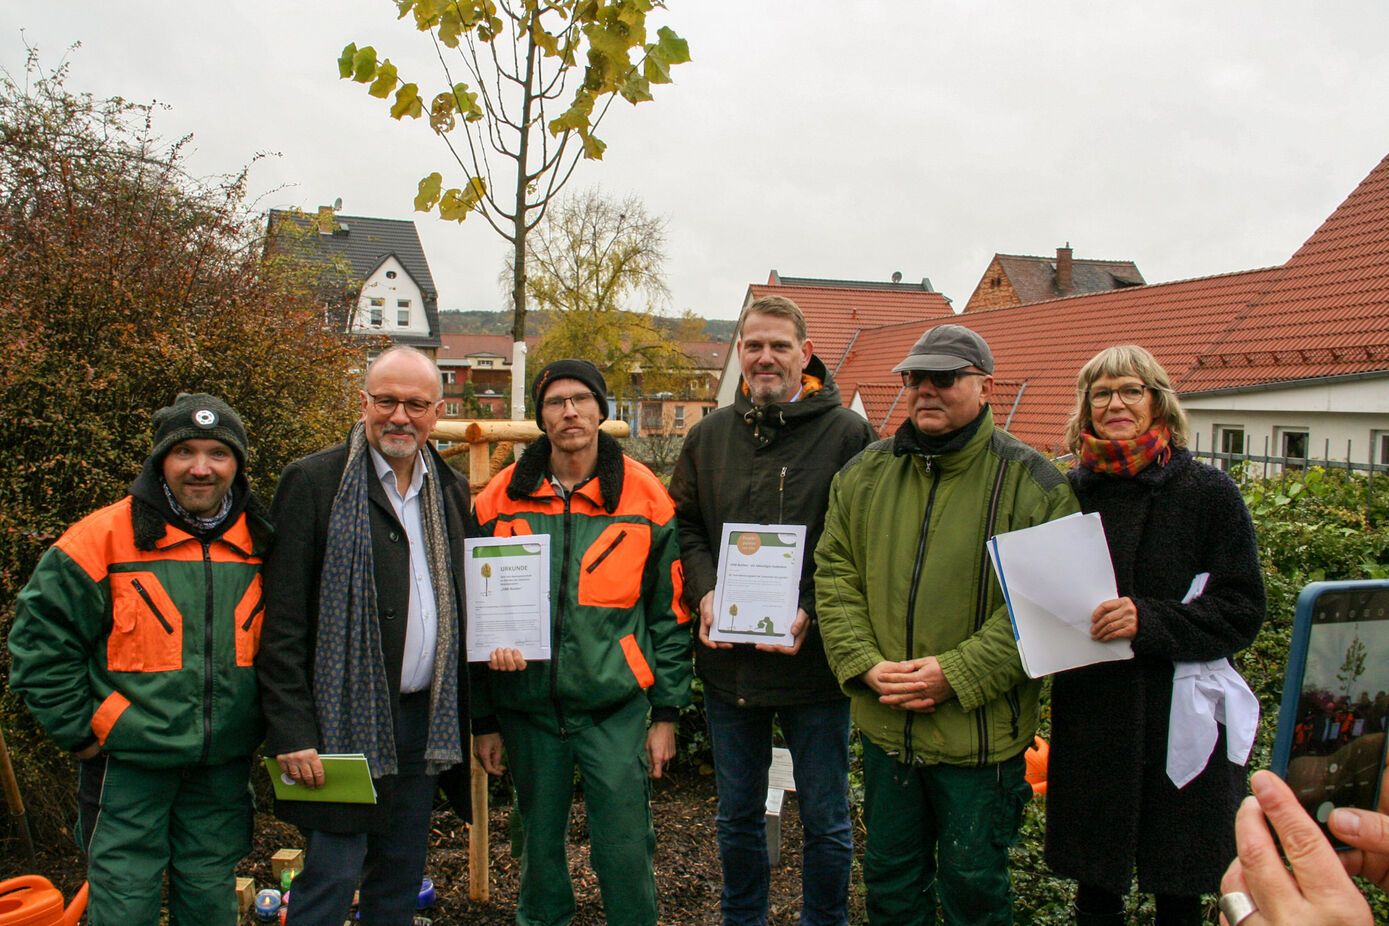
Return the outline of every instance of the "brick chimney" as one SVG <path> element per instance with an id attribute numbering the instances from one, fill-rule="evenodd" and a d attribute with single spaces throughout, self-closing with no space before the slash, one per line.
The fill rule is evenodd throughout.
<path id="1" fill-rule="evenodd" d="M 317 221 L 318 233 L 322 235 L 332 235 L 336 227 L 336 223 L 334 217 L 334 209 L 330 206 L 320 206 L 318 210 L 318 217 Z"/>
<path id="2" fill-rule="evenodd" d="M 1074 290 L 1072 257 L 1073 253 L 1068 241 L 1065 247 L 1057 247 L 1055 282 L 1056 288 L 1062 295 Z"/>

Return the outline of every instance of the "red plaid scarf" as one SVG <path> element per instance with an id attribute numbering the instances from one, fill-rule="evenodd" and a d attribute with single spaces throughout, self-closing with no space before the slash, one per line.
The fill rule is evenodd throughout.
<path id="1" fill-rule="evenodd" d="M 1129 440 L 1109 440 L 1098 438 L 1088 431 L 1081 434 L 1080 465 L 1094 472 L 1125 476 L 1133 476 L 1155 461 L 1158 466 L 1164 466 L 1171 456 L 1170 433 L 1165 423 L 1158 423 L 1136 438 Z"/>

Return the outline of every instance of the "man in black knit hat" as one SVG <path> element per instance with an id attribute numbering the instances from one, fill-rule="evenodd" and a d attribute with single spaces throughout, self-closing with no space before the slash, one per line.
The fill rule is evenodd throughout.
<path id="1" fill-rule="evenodd" d="M 623 454 L 616 440 L 599 429 L 607 414 L 607 390 L 601 373 L 589 361 L 565 358 L 544 367 L 531 386 L 537 421 L 543 432 L 515 463 L 497 475 L 477 497 L 475 512 L 482 536 L 549 535 L 551 658 L 526 661 L 518 649 L 497 649 L 474 677 L 474 752 L 490 774 L 503 773 L 503 744 L 517 792 L 524 841 L 517 923 L 558 924 L 573 920 L 575 904 L 566 852 L 575 768 L 583 778 L 593 868 L 598 877 L 607 926 L 655 926 L 658 912 L 653 869 L 654 836 L 646 777 L 661 777 L 674 755 L 678 710 L 689 702 L 691 678 L 688 612 L 681 601 L 682 576 L 673 506 L 662 484 L 644 465 Z"/>
<path id="2" fill-rule="evenodd" d="M 251 755 L 262 738 L 254 662 L 262 615 L 260 566 L 273 532 L 244 476 L 247 434 L 237 412 L 210 394 L 184 394 L 154 416 L 154 448 L 125 498 L 75 523 L 45 554 L 18 599 L 9 644 L 12 657 L 11 685 L 55 742 L 81 760 L 77 836 L 88 856 L 89 922 L 95 925 L 159 922 L 164 870 L 169 869 L 169 921 L 229 926 L 238 920 L 233 867 L 251 848 L 253 807 L 248 785 Z"/>

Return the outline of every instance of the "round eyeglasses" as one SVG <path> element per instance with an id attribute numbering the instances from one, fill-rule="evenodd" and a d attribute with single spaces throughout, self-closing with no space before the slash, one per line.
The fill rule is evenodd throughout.
<path id="1" fill-rule="evenodd" d="M 1090 405 L 1094 408 L 1104 408 L 1111 403 L 1113 396 L 1117 394 L 1124 405 L 1131 406 L 1138 404 L 1142 399 L 1146 390 L 1151 389 L 1145 384 L 1127 384 L 1116 390 L 1105 388 L 1094 388 L 1090 390 L 1089 397 Z"/>

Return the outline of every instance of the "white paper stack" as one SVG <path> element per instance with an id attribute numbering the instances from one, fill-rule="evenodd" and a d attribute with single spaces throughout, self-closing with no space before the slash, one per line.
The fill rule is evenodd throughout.
<path id="1" fill-rule="evenodd" d="M 995 535 L 988 543 L 989 554 L 1003 590 L 1023 666 L 1030 677 L 1036 678 L 1084 665 L 1133 658 L 1130 640 L 1099 643 L 1090 638 L 1091 615 L 1098 604 L 1118 597 L 1113 569 L 1099 513 L 1075 515 L 1016 531 Z"/>

